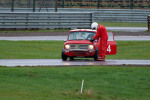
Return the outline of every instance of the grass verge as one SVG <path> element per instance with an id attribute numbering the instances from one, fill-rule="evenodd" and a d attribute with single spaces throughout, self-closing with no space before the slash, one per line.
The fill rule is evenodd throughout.
<path id="1" fill-rule="evenodd" d="M 150 98 L 150 94 L 149 96 L 150 90 L 150 77 L 150 69 L 147 67 L 114 67 L 116 66 L 111 67 L 105 66 L 106 67 L 93 66 L 91 67 L 65 67 L 37 68 L 7 68 L 1 67 L 0 70 L 0 100 L 55 100 L 108 100 L 149 100 Z M 80 93 L 81 83 L 82 79 L 84 79 L 84 87 L 83 94 Z"/>
<path id="2" fill-rule="evenodd" d="M 0 59 L 61 59 L 61 51 L 63 47 L 64 42 L 62 41 L 0 41 Z M 117 41 L 117 54 L 115 55 L 110 55 L 106 56 L 106 59 L 141 59 L 150 60 L 150 41 Z"/>

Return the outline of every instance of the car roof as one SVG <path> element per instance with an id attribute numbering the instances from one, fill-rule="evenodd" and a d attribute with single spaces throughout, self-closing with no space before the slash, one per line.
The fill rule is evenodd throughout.
<path id="1" fill-rule="evenodd" d="M 85 31 L 96 32 L 96 30 L 88 29 L 73 29 L 75 30 L 71 30 L 71 32 L 76 31 Z"/>

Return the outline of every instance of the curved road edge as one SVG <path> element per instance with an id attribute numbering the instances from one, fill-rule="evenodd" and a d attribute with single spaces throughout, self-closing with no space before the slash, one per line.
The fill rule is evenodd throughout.
<path id="1" fill-rule="evenodd" d="M 138 67 L 142 66 L 145 66 L 150 67 L 150 60 L 112 60 L 100 61 L 96 61 L 89 59 L 91 60 L 80 60 L 82 59 L 71 61 L 63 61 L 60 59 L 0 59 L 0 66 L 15 67 L 19 67 L 17 66 L 21 67 L 32 66 L 30 67 L 35 66 L 41 66 L 56 67 L 61 67 L 76 66 L 140 66 Z"/>

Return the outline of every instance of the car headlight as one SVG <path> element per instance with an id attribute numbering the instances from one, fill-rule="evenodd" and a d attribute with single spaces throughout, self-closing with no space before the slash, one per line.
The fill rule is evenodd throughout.
<path id="1" fill-rule="evenodd" d="M 89 50 L 93 50 L 94 48 L 94 46 L 93 45 L 89 45 L 88 49 L 89 47 Z"/>
<path id="2" fill-rule="evenodd" d="M 65 45 L 65 49 L 70 49 L 70 45 Z"/>

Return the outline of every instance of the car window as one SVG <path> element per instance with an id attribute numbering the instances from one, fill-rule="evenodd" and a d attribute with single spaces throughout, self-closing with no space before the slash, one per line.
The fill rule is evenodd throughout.
<path id="1" fill-rule="evenodd" d="M 83 32 L 79 31 L 77 32 L 70 32 L 68 39 L 69 40 L 90 40 L 92 37 L 93 39 L 93 37 L 95 34 L 95 32 Z"/>
<path id="2" fill-rule="evenodd" d="M 111 32 L 106 33 L 108 34 L 108 41 L 114 41 L 113 33 Z"/>

